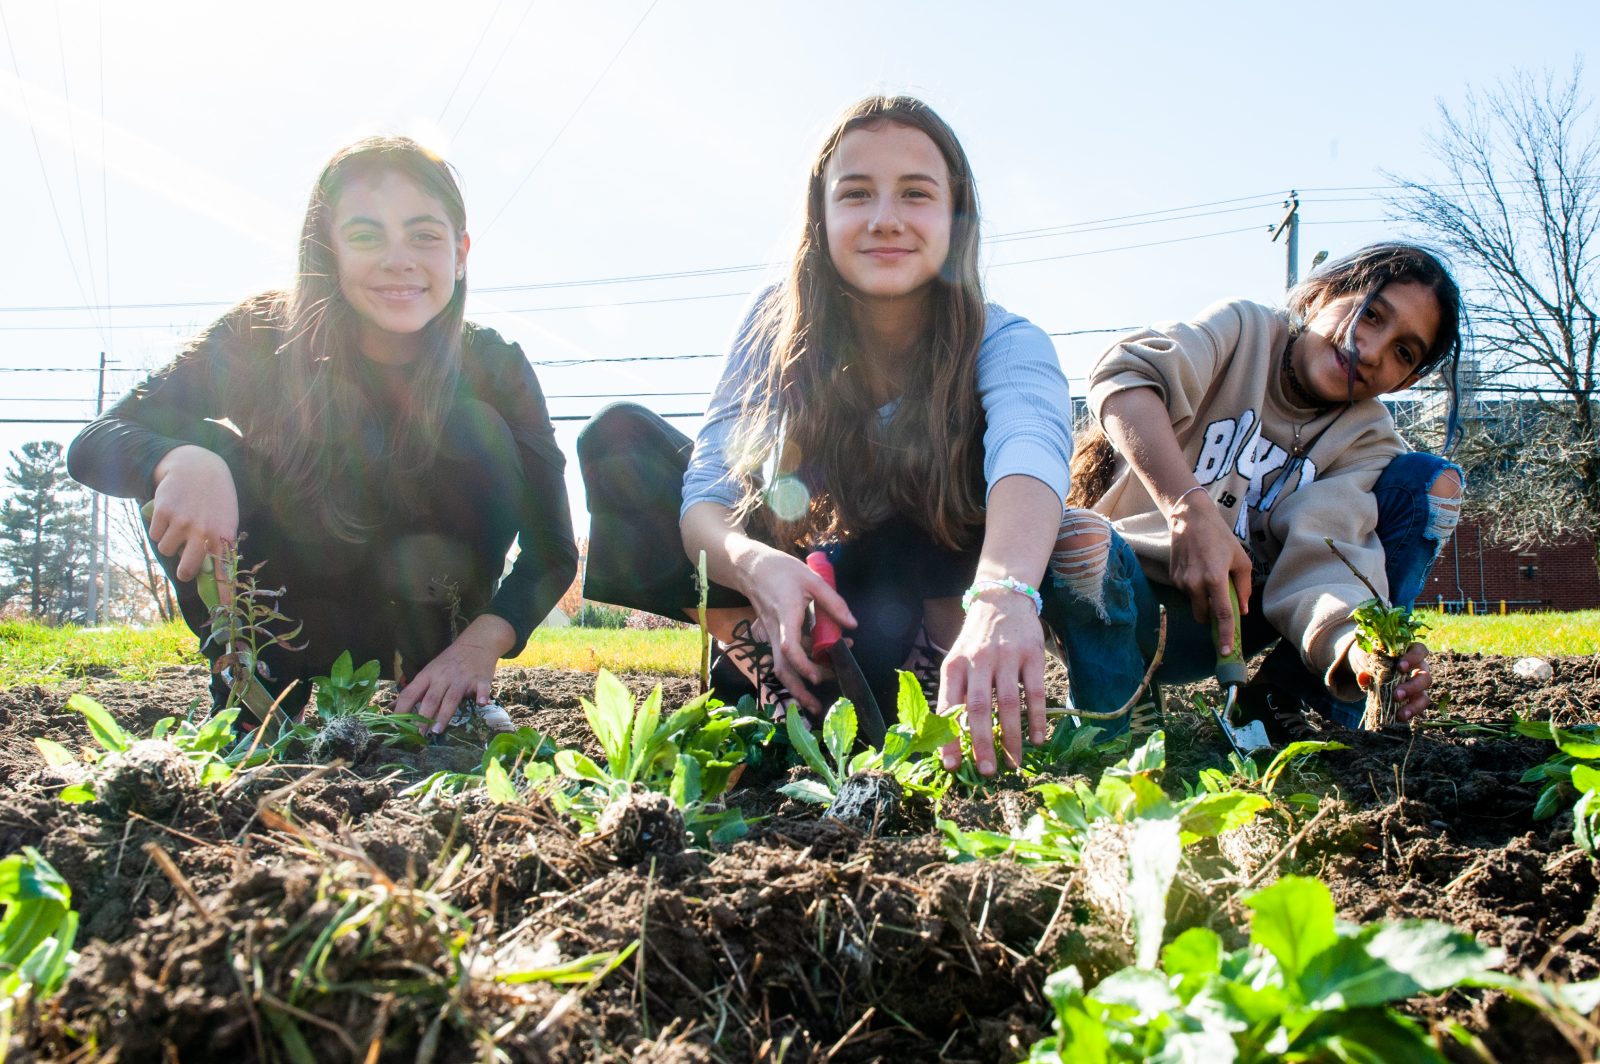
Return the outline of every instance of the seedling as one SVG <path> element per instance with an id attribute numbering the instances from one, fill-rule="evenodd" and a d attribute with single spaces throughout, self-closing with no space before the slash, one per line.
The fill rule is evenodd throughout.
<path id="1" fill-rule="evenodd" d="M 149 737 L 142 739 L 125 731 L 100 704 L 79 693 L 71 697 L 66 706 L 84 716 L 99 750 L 84 748 L 83 763 L 90 767 L 85 779 L 64 788 L 59 797 L 70 804 L 98 800 L 115 816 L 133 809 L 152 816 L 168 816 L 182 799 L 184 786 L 213 786 L 226 782 L 240 763 L 258 763 L 267 759 L 264 751 L 245 762 L 243 749 L 224 756 L 223 752 L 233 741 L 232 725 L 240 710 L 228 709 L 198 724 L 191 719 L 163 718 L 155 724 Z M 75 766 L 80 763 L 70 750 L 50 740 L 36 736 L 34 743 L 47 763 L 56 767 Z"/>
<path id="2" fill-rule="evenodd" d="M 816 735 L 806 728 L 799 713 L 788 713 L 785 723 L 789 743 L 819 778 L 800 780 L 780 788 L 781 794 L 824 805 L 834 802 L 844 781 L 850 776 L 870 772 L 881 772 L 891 776 L 905 789 L 937 801 L 949 786 L 950 776 L 930 755 L 957 738 L 955 722 L 932 711 L 914 674 L 901 671 L 897 699 L 898 723 L 887 730 L 882 750 L 870 748 L 852 754 L 858 733 L 854 704 L 842 698 L 830 708 L 820 731 L 832 760 L 824 756 Z"/>
<path id="3" fill-rule="evenodd" d="M 1254 1064 L 1283 1060 L 1410 1061 L 1444 1064 L 1447 1058 L 1422 1026 L 1390 1007 L 1408 997 L 1463 986 L 1494 986 L 1532 1005 L 1568 1017 L 1593 1004 L 1596 988 L 1593 983 L 1551 988 L 1495 972 L 1503 955 L 1447 924 L 1415 920 L 1352 925 L 1337 921 L 1329 888 L 1313 878 L 1286 877 L 1245 901 L 1254 911 L 1249 946 L 1229 952 L 1218 935 L 1207 927 L 1187 930 L 1160 952 L 1161 964 L 1125 968 L 1089 990 L 1074 966 L 1052 974 L 1044 989 L 1055 1010 L 1055 1034 L 1033 1045 L 1028 1060 L 1039 1064 L 1069 1061 L 1223 1060 Z M 1456 1037 L 1471 1038 L 1453 1023 L 1448 1029 Z"/>
<path id="4" fill-rule="evenodd" d="M 1539 782 L 1543 784 L 1533 812 L 1534 820 L 1552 818 L 1576 792 L 1577 800 L 1573 810 L 1575 844 L 1592 856 L 1600 857 L 1600 727 L 1555 728 L 1547 722 L 1517 720 L 1514 727 L 1518 734 L 1553 741 L 1559 752 L 1523 773 L 1522 782 Z"/>
<path id="5" fill-rule="evenodd" d="M 1428 627 L 1421 619 L 1414 616 L 1409 608 L 1387 605 L 1369 579 L 1357 569 L 1330 538 L 1324 538 L 1330 549 L 1372 593 L 1373 597 L 1357 606 L 1350 615 L 1357 625 L 1356 640 L 1358 646 L 1372 657 L 1374 673 L 1371 685 L 1367 690 L 1366 708 L 1362 723 L 1363 729 L 1376 730 L 1395 722 L 1394 689 L 1402 679 L 1396 669 L 1397 662 Z"/>
<path id="6" fill-rule="evenodd" d="M 346 650 L 332 664 L 328 675 L 313 678 L 318 718 L 325 730 L 336 721 L 350 722 L 339 726 L 357 733 L 356 746 L 364 746 L 366 738 L 377 736 L 384 746 L 417 749 L 427 744 L 423 728 L 433 722 L 418 714 L 396 714 L 375 710 L 371 704 L 379 685 L 380 663 L 374 659 L 354 669 L 351 654 Z"/>

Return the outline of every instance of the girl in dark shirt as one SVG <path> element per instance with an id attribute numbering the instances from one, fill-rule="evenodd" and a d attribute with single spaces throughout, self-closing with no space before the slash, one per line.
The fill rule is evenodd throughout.
<path id="1" fill-rule="evenodd" d="M 348 649 L 357 663 L 375 658 L 403 688 L 395 710 L 422 713 L 441 732 L 463 701 L 488 702 L 497 658 L 514 656 L 573 579 L 577 561 L 560 454 L 535 374 L 518 347 L 464 320 L 469 240 L 462 195 L 449 165 L 406 138 L 369 138 L 339 151 L 319 176 L 305 216 L 295 288 L 254 297 L 227 313 L 183 353 L 79 434 L 68 455 L 73 477 L 106 494 L 152 501 L 149 535 L 175 583 L 186 622 L 204 641 L 210 618 L 193 585 L 204 559 L 239 541 L 244 565 L 262 563 L 261 586 L 286 588 L 278 609 L 303 625 L 294 648 L 268 647 L 260 668 L 272 694 L 299 680 L 283 704 L 292 714 L 305 704 L 310 679 Z M 520 552 L 508 573 L 504 561 L 514 539 Z M 202 642 L 213 659 L 225 648 Z"/>

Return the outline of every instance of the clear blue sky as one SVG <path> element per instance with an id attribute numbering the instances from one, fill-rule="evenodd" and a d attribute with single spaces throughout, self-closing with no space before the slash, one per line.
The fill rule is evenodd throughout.
<path id="1" fill-rule="evenodd" d="M 299 219 L 313 176 L 336 147 L 367 132 L 408 132 L 438 147 L 462 172 L 473 239 L 469 315 L 519 342 L 533 361 L 720 353 L 747 296 L 769 274 L 759 269 L 603 284 L 573 282 L 779 263 L 792 242 L 806 167 L 835 111 L 868 91 L 905 91 L 925 97 L 956 127 L 975 166 L 984 210 L 990 297 L 1056 333 L 1186 316 L 1219 296 L 1278 297 L 1285 252 L 1266 238 L 1289 188 L 1302 190 L 1302 267 L 1319 248 L 1337 254 L 1395 230 L 1383 222 L 1382 170 L 1426 178 L 1438 99 L 1452 105 L 1521 67 L 1566 73 L 1600 31 L 1595 0 L 1541 3 L 1190 4 L 758 2 L 754 0 L 468 0 L 440 3 L 115 4 L 99 0 L 0 0 L 0 144 L 8 237 L 0 268 L 0 418 L 84 417 L 93 412 L 93 374 L 2 372 L 93 367 L 102 349 L 117 360 L 116 394 L 234 300 L 289 280 Z M 700 410 L 720 363 L 714 358 L 663 362 L 599 362 L 540 371 L 554 414 L 588 414 L 611 394 L 655 393 L 640 400 L 663 412 Z M 1080 379 L 1103 336 L 1057 338 L 1067 376 Z M 0 455 L 30 438 L 71 439 L 75 426 L 0 425 Z M 561 428 L 580 529 L 586 524 L 568 423 Z"/>

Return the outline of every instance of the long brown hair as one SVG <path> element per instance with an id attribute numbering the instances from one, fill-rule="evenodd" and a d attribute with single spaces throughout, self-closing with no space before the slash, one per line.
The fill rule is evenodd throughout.
<path id="1" fill-rule="evenodd" d="M 464 200 L 451 165 L 407 137 L 366 137 L 336 153 L 317 178 L 302 226 L 297 279 L 292 290 L 253 301 L 252 314 L 270 324 L 281 339 L 262 378 L 252 374 L 238 376 L 233 408 L 248 411 L 252 449 L 264 457 L 292 495 L 310 507 L 330 536 L 357 543 L 377 521 L 379 508 L 415 511 L 428 489 L 420 476 L 436 458 L 445 415 L 454 399 L 461 368 L 466 279 L 457 279 L 450 302 L 423 330 L 423 354 L 415 364 L 403 410 L 381 420 L 388 426 L 379 455 L 370 453 L 371 406 L 359 383 L 358 315 L 342 295 L 330 228 L 339 196 L 350 183 L 397 173 L 440 202 L 457 238 L 467 230 Z"/>
<path id="2" fill-rule="evenodd" d="M 914 521 L 942 545 L 955 549 L 971 544 L 983 519 L 982 410 L 976 390 L 976 367 L 985 324 L 984 300 L 978 273 L 979 214 L 971 167 L 953 131 L 930 107 L 912 97 L 873 96 L 848 107 L 830 132 L 809 173 L 803 233 L 786 277 L 761 307 L 748 340 L 762 353 L 763 366 L 744 383 L 731 463 L 745 487 L 736 514 L 748 519 L 763 503 L 779 544 L 802 545 L 870 528 L 896 512 Z M 852 294 L 832 263 L 825 225 L 825 172 L 846 133 L 893 124 L 924 132 L 938 148 L 949 170 L 953 212 L 950 250 L 933 288 L 922 355 L 910 360 L 896 412 L 884 426 L 861 373 L 845 371 L 872 353 L 862 351 L 850 310 Z M 761 471 L 772 459 L 776 479 L 808 492 L 801 506 L 781 506 Z"/>

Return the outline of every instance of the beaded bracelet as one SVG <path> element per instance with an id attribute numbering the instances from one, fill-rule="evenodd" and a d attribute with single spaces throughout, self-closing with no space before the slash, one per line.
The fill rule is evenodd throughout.
<path id="1" fill-rule="evenodd" d="M 979 580 L 966 590 L 961 601 L 963 612 L 969 611 L 978 596 L 985 591 L 995 589 L 1009 590 L 1027 596 L 1035 606 L 1036 614 L 1042 614 L 1043 606 L 1042 597 L 1036 588 L 1013 578 Z"/>

